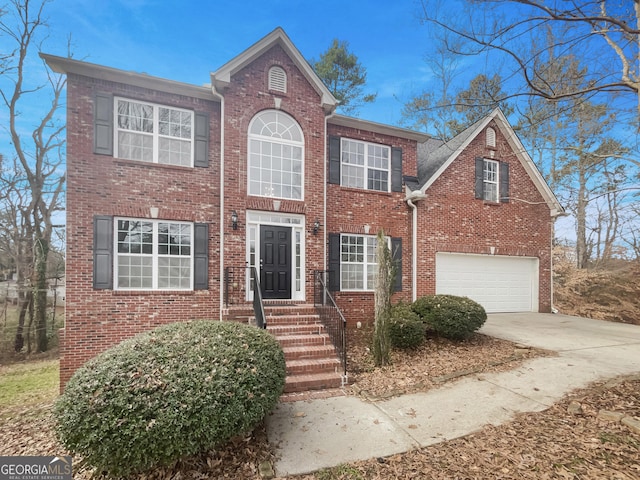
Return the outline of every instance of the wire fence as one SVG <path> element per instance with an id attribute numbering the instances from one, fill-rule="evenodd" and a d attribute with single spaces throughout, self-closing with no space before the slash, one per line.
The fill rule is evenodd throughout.
<path id="1" fill-rule="evenodd" d="M 0 364 L 13 359 L 18 359 L 32 353 L 36 353 L 37 349 L 36 345 L 37 331 L 34 308 L 27 308 L 24 313 L 22 321 L 20 321 L 22 300 L 28 291 L 34 293 L 38 291 L 27 286 L 21 290 L 15 283 L 3 282 L 0 285 Z M 45 327 L 49 353 L 56 353 L 58 348 L 58 331 L 64 324 L 65 300 L 65 286 L 55 281 L 46 291 L 47 298 L 45 316 Z M 20 339 L 18 334 L 20 322 L 22 323 L 22 334 Z"/>

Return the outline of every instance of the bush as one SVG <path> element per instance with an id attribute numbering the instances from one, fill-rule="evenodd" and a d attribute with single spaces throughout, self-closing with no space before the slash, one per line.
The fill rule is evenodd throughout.
<path id="1" fill-rule="evenodd" d="M 425 338 L 425 327 L 420 318 L 416 313 L 412 311 L 410 304 L 400 303 L 392 307 L 389 328 L 390 339 L 393 347 L 404 349 L 415 348 L 422 344 Z"/>
<path id="2" fill-rule="evenodd" d="M 423 321 L 439 335 L 454 340 L 462 340 L 469 337 L 485 323 L 487 316 L 483 306 L 468 298 L 450 295 L 432 295 L 422 297 L 416 300 L 412 306 L 413 311 L 417 313 Z"/>
<path id="3" fill-rule="evenodd" d="M 89 361 L 73 375 L 55 406 L 57 436 L 66 448 L 83 456 L 89 464 L 112 476 L 125 476 L 157 466 L 170 465 L 181 457 L 203 452 L 225 443 L 232 437 L 251 430 L 273 409 L 283 391 L 285 376 L 284 354 L 276 340 L 265 331 L 245 325 L 227 322 L 199 321 L 167 325 L 129 339 Z"/>

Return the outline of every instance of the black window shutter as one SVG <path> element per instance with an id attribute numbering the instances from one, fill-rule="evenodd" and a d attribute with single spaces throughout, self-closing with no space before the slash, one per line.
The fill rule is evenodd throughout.
<path id="1" fill-rule="evenodd" d="M 483 174 L 484 166 L 484 159 L 481 157 L 477 157 L 475 160 L 475 199 L 484 199 L 484 172 Z"/>
<path id="2" fill-rule="evenodd" d="M 500 179 L 500 202 L 504 203 L 508 203 L 510 194 L 509 193 L 509 164 L 504 162 L 500 162 L 500 173 L 499 171 Z"/>
<path id="3" fill-rule="evenodd" d="M 208 277 L 209 229 L 209 224 L 196 223 L 194 226 L 194 290 L 208 290 Z"/>
<path id="4" fill-rule="evenodd" d="M 402 160 L 402 148 L 396 147 L 391 147 L 391 192 L 401 192 L 402 190 L 403 169 Z"/>
<path id="5" fill-rule="evenodd" d="M 340 279 L 341 271 L 340 267 L 341 249 L 341 238 L 340 234 L 334 233 L 329 233 L 329 272 L 328 287 L 330 291 L 340 291 Z"/>
<path id="6" fill-rule="evenodd" d="M 94 98 L 94 154 L 113 155 L 113 139 L 114 135 L 113 131 L 114 105 L 113 96 L 108 94 L 97 93 Z"/>
<path id="7" fill-rule="evenodd" d="M 341 141 L 340 137 L 331 136 L 329 139 L 329 183 L 334 184 L 341 184 L 340 166 L 341 168 Z"/>
<path id="8" fill-rule="evenodd" d="M 93 289 L 113 289 L 113 253 L 114 249 L 113 238 L 114 225 L 112 216 L 104 216 L 96 215 L 93 220 L 94 224 L 93 233 Z"/>
<path id="9" fill-rule="evenodd" d="M 402 238 L 394 237 L 391 240 L 391 248 L 392 258 L 394 262 L 395 268 L 395 275 L 394 292 L 402 291 Z"/>
<path id="10" fill-rule="evenodd" d="M 194 167 L 209 167 L 209 133 L 210 129 L 209 122 L 209 114 L 202 112 L 195 112 L 194 149 Z"/>

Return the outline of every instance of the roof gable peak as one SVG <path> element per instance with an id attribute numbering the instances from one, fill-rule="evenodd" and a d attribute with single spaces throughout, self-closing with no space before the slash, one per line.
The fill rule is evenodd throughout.
<path id="1" fill-rule="evenodd" d="M 210 74 L 212 87 L 217 91 L 222 93 L 231 81 L 231 76 L 258 58 L 274 46 L 279 45 L 292 60 L 308 81 L 320 96 L 323 108 L 328 112 L 334 111 L 337 106 L 338 102 L 312 68 L 281 27 L 278 27 L 235 57 Z"/>
<path id="2" fill-rule="evenodd" d="M 513 128 L 504 114 L 499 108 L 495 108 L 490 114 L 473 124 L 458 135 L 434 150 L 431 155 L 438 158 L 430 168 L 422 164 L 423 177 L 420 192 L 425 194 L 428 189 L 447 169 L 453 162 L 469 145 L 493 121 L 507 141 L 511 149 L 549 206 L 552 216 L 560 215 L 564 210 L 517 136 Z M 422 166 L 419 165 L 419 173 Z"/>

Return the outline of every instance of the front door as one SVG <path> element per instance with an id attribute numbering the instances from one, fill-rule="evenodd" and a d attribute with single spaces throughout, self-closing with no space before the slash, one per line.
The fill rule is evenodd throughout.
<path id="1" fill-rule="evenodd" d="M 285 227 L 265 225 L 260 225 L 260 262 L 261 268 L 260 279 L 263 298 L 268 299 L 291 299 L 291 259 L 292 253 L 291 249 L 292 241 L 291 227 Z"/>

